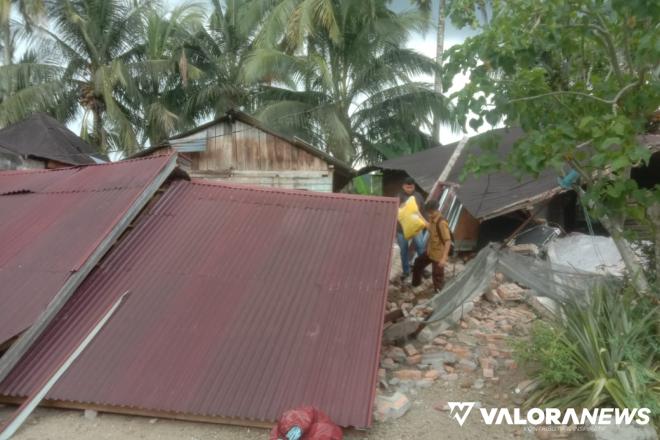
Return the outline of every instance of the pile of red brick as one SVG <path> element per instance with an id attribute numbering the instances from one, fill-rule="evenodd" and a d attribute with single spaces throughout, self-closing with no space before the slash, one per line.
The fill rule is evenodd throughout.
<path id="1" fill-rule="evenodd" d="M 528 335 L 532 321 L 538 318 L 525 300 L 524 289 L 513 283 L 504 283 L 503 277 L 499 273 L 491 282 L 490 289 L 474 302 L 474 306 L 454 327 L 439 334 L 431 343 L 423 344 L 414 338 L 414 334 L 407 338 L 383 346 L 381 353 L 380 386 L 382 393 L 396 391 L 399 407 L 395 409 L 386 405 L 389 416 L 380 411 L 379 402 L 389 398 L 383 395 L 377 400 L 376 417 L 381 420 L 402 415 L 401 408 L 410 407 L 404 393 L 415 393 L 416 389 L 429 387 L 436 381 L 453 382 L 468 376 L 474 388 L 479 389 L 489 381 L 497 384 L 500 371 L 518 368 L 512 356 L 511 336 Z M 388 307 L 389 314 L 400 309 L 402 316 L 415 316 L 422 318 L 431 314 L 432 310 L 425 306 L 428 296 L 424 296 L 424 290 L 412 291 L 404 286 L 392 290 Z M 423 288 L 430 290 L 428 281 Z"/>

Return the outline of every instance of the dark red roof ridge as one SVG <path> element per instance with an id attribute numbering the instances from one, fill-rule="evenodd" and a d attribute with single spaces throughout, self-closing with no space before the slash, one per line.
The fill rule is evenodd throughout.
<path id="1" fill-rule="evenodd" d="M 10 175 L 33 174 L 50 172 L 71 170 L 72 169 L 81 169 L 91 167 L 97 167 L 120 164 L 121 163 L 149 160 L 176 154 L 175 152 L 169 152 L 167 153 L 161 153 L 143 157 L 139 157 L 118 161 L 101 163 L 97 163 L 81 165 L 75 165 L 63 167 L 47 169 L 33 169 L 11 170 L 0 170 L 0 176 L 5 175 Z"/>
<path id="2" fill-rule="evenodd" d="M 192 184 L 203 186 L 218 186 L 247 191 L 289 194 L 305 197 L 351 200 L 360 200 L 368 202 L 385 203 L 390 203 L 397 198 L 382 196 L 367 196 L 354 194 L 336 193 L 329 193 L 312 191 L 297 189 L 293 189 L 242 184 L 219 180 L 207 179 L 200 179 L 194 178 L 190 180 Z"/>

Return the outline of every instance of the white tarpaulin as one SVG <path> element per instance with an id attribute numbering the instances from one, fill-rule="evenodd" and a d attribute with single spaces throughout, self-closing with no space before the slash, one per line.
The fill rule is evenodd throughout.
<path id="1" fill-rule="evenodd" d="M 613 275 L 618 277 L 623 276 L 626 268 L 621 256 L 612 238 L 601 236 L 594 236 L 577 233 L 572 233 L 562 238 L 554 240 L 549 244 L 547 253 L 549 261 L 554 265 L 559 266 L 569 267 L 582 272 Z"/>

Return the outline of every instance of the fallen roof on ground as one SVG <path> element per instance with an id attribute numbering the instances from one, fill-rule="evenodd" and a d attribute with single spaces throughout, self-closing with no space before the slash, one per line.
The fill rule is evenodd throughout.
<path id="1" fill-rule="evenodd" d="M 385 161 L 376 167 L 383 169 L 405 171 L 429 194 L 443 172 L 447 176 L 444 182 L 458 183 L 457 192 L 458 198 L 471 215 L 478 219 L 486 219 L 517 210 L 526 205 L 549 197 L 561 191 L 557 181 L 557 174 L 549 170 L 542 173 L 537 177 L 527 177 L 520 179 L 509 173 L 501 171 L 478 176 L 470 175 L 462 182 L 460 178 L 470 155 L 480 155 L 481 143 L 491 137 L 498 142 L 497 154 L 502 158 L 506 158 L 510 153 L 513 146 L 523 135 L 521 128 L 501 128 L 470 138 L 464 148 L 460 149 L 461 141 L 444 146 L 435 147 L 412 155 Z M 444 169 L 457 150 L 457 157 L 449 170 Z"/>
<path id="2" fill-rule="evenodd" d="M 104 162 L 105 158 L 92 146 L 77 136 L 63 124 L 45 113 L 35 113 L 26 119 L 4 128 L 0 132 L 0 146 L 17 154 L 27 157 L 47 159 L 70 165 L 86 165 Z"/>
<path id="3" fill-rule="evenodd" d="M 95 264 L 90 258 L 113 233 L 120 234 L 122 230 L 115 230 L 119 224 L 134 207 L 138 198 L 162 171 L 174 163 L 174 156 L 156 156 L 151 158 L 108 164 L 46 170 L 0 171 L 0 285 L 0 344 L 14 337 L 32 325 L 62 288 L 86 265 Z M 113 243 L 104 243 L 109 247 Z"/>
<path id="4" fill-rule="evenodd" d="M 404 171 L 427 193 L 431 192 L 438 179 L 444 174 L 444 182 L 458 184 L 456 192 L 460 201 L 473 217 L 484 220 L 508 213 L 549 198 L 562 191 L 557 181 L 558 175 L 553 170 L 546 170 L 536 177 L 527 176 L 521 179 L 507 172 L 501 171 L 476 176 L 471 174 L 461 181 L 461 176 L 470 155 L 480 156 L 482 142 L 497 141 L 497 154 L 503 160 L 508 157 L 515 143 L 524 136 L 522 129 L 514 127 L 495 129 L 470 138 L 462 149 L 462 141 L 443 146 L 439 146 L 410 155 L 388 160 L 366 170 L 376 169 Z M 660 135 L 647 134 L 637 137 L 640 144 L 647 146 L 651 152 L 659 151 L 660 147 Z M 456 151 L 456 157 L 452 157 Z"/>
<path id="5" fill-rule="evenodd" d="M 104 410 L 242 424 L 273 422 L 284 410 L 306 404 L 320 408 L 341 426 L 368 427 L 371 421 L 376 384 L 392 243 L 395 232 L 397 200 L 260 188 L 200 180 L 174 182 L 77 291 L 57 317 L 0 387 L 0 395 L 25 398 L 79 341 L 108 306 L 126 291 L 131 292 L 121 307 L 46 397 L 71 407 L 95 407 Z"/>

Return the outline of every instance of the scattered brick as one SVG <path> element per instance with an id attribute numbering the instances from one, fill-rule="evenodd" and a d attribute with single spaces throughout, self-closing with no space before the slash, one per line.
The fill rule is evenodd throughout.
<path id="1" fill-rule="evenodd" d="M 443 337 L 437 337 L 433 340 L 433 344 L 440 346 L 444 346 L 447 345 L 447 340 Z"/>
<path id="2" fill-rule="evenodd" d="M 493 361 L 492 358 L 486 357 L 480 357 L 479 360 L 479 364 L 481 368 L 489 368 L 493 365 Z"/>
<path id="3" fill-rule="evenodd" d="M 411 407 L 411 402 L 405 395 L 399 392 L 395 392 L 392 396 L 377 395 L 375 402 L 375 406 L 374 417 L 379 421 L 384 421 L 398 418 L 404 415 Z"/>
<path id="4" fill-rule="evenodd" d="M 408 344 L 404 346 L 403 349 L 408 356 L 414 356 L 418 354 L 418 352 L 416 348 L 411 344 Z"/>
<path id="5" fill-rule="evenodd" d="M 517 363 L 515 360 L 507 359 L 504 362 L 504 366 L 508 369 L 516 369 L 517 367 Z"/>
<path id="6" fill-rule="evenodd" d="M 422 372 L 418 370 L 404 369 L 403 370 L 399 370 L 394 372 L 394 376 L 399 379 L 402 380 L 418 380 L 422 378 Z"/>
<path id="7" fill-rule="evenodd" d="M 483 368 L 482 373 L 483 377 L 486 378 L 491 378 L 491 380 L 494 376 L 494 370 L 491 368 Z"/>
<path id="8" fill-rule="evenodd" d="M 432 369 L 431 369 L 424 374 L 424 378 L 434 380 L 438 379 L 439 375 L 439 374 L 438 370 Z"/>

